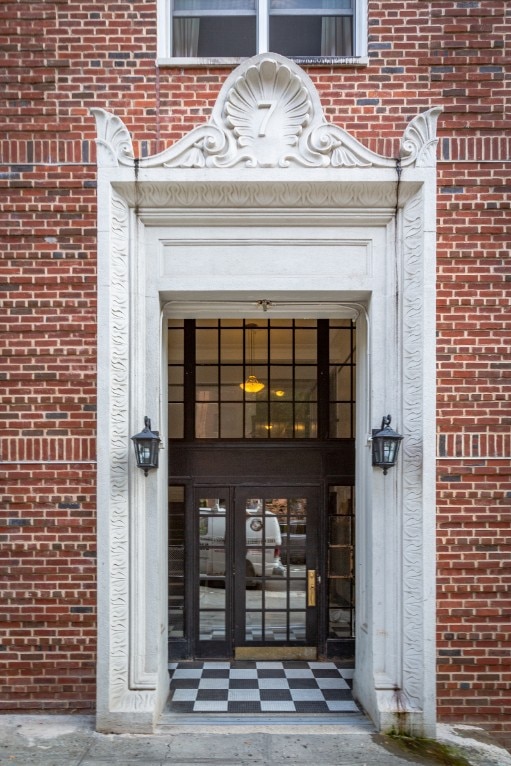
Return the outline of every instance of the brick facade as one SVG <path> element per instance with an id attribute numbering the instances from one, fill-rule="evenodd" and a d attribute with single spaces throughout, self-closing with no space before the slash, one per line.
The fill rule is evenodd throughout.
<path id="1" fill-rule="evenodd" d="M 102 107 L 118 115 L 131 131 L 136 154 L 155 154 L 208 119 L 227 70 L 156 68 L 155 2 L 61 2 L 5 3 L 0 11 L 3 96 L 0 135 L 2 205 L 1 350 L 2 409 L 1 570 L 3 579 L 0 710 L 86 711 L 94 709 L 95 614 L 94 561 L 95 509 L 95 420 L 95 313 L 96 201 L 95 128 L 90 107 Z M 326 116 L 376 152 L 395 157 L 406 121 L 435 104 L 444 108 L 439 120 L 438 213 L 438 711 L 440 720 L 482 724 L 504 736 L 511 719 L 509 520 L 511 493 L 508 341 L 511 321 L 507 307 L 511 133 L 504 112 L 509 99 L 509 63 L 504 49 L 511 36 L 510 11 L 502 0 L 435 0 L 431 2 L 369 0 L 369 66 L 305 68 L 318 90 Z"/>

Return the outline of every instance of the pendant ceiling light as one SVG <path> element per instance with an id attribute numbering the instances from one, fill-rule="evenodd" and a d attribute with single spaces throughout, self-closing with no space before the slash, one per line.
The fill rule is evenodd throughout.
<path id="1" fill-rule="evenodd" d="M 249 324 L 246 326 L 249 331 L 249 374 L 245 381 L 239 385 L 246 392 L 255 394 L 260 392 L 265 388 L 265 384 L 258 380 L 253 371 L 254 351 L 254 332 L 257 328 L 257 324 Z"/>

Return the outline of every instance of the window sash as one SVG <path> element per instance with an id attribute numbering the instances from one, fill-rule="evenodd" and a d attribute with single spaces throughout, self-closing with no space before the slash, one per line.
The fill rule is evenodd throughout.
<path id="1" fill-rule="evenodd" d="M 351 11 L 340 11 L 333 9 L 307 9 L 307 11 L 295 9 L 287 10 L 270 10 L 270 16 L 297 16 L 301 17 L 305 16 L 336 17 L 352 17 Z M 193 18 L 227 16 L 233 17 L 248 16 L 255 16 L 257 12 L 246 10 L 235 11 L 193 10 L 183 11 L 174 11 L 173 18 Z"/>
<path id="2" fill-rule="evenodd" d="M 215 2 L 202 0 L 174 0 L 174 12 L 179 11 L 187 12 L 192 11 L 205 11 L 203 12 L 213 11 L 227 13 L 231 12 L 235 13 L 243 11 L 250 11 L 255 13 L 256 9 L 256 5 L 255 0 L 236 0 L 229 2 L 225 0 L 215 0 Z"/>
<path id="3" fill-rule="evenodd" d="M 303 0 L 303 5 L 295 4 L 290 0 L 288 4 L 274 0 L 235 0 L 231 3 L 224 0 L 214 0 L 214 2 L 204 2 L 204 0 L 174 0 L 173 15 L 239 15 L 250 14 L 255 16 L 256 12 L 270 14 L 309 15 L 327 13 L 333 13 L 337 15 L 353 15 L 353 8 L 351 4 L 344 4 L 342 0 L 322 0 L 318 2 L 314 0 Z"/>
<path id="4" fill-rule="evenodd" d="M 193 29 L 193 39 L 198 35 L 196 24 L 200 22 L 200 17 L 256 17 L 256 53 L 269 52 L 270 28 L 270 17 L 284 16 L 309 17 L 323 17 L 326 25 L 329 18 L 333 20 L 352 19 L 352 51 L 348 53 L 322 53 L 311 58 L 339 58 L 363 55 L 366 45 L 363 41 L 366 25 L 362 16 L 366 8 L 366 0 L 350 0 L 350 7 L 298 8 L 270 8 L 274 0 L 255 0 L 256 6 L 255 10 L 249 10 L 245 7 L 239 10 L 223 9 L 221 6 L 226 4 L 226 0 L 216 0 L 221 8 L 204 10 L 197 9 L 183 10 L 183 0 L 181 0 L 181 10 L 174 10 L 173 0 L 160 0 L 160 3 L 165 3 L 166 11 L 159 13 L 160 19 L 166 19 L 166 32 L 164 37 L 168 40 L 171 58 L 188 59 L 198 59 L 197 54 L 193 52 L 194 46 L 189 44 L 181 45 L 181 52 L 176 52 L 175 37 L 177 32 L 184 39 L 190 36 L 190 32 L 178 31 L 175 22 L 185 24 L 189 18 L 188 30 Z M 322 0 L 326 5 L 345 4 L 348 0 Z M 326 27 L 322 34 L 332 37 L 331 28 Z M 198 4 L 192 0 L 187 0 L 192 5 L 201 5 L 205 0 L 198 0 Z M 232 55 L 227 54 L 218 58 L 232 59 Z M 247 0 L 239 0 L 241 5 L 247 5 Z M 311 0 L 310 5 L 316 5 L 318 0 Z M 299 60 L 302 56 L 298 55 L 293 57 Z M 247 51 L 248 56 L 255 54 Z"/>
<path id="5" fill-rule="evenodd" d="M 237 11 L 214 11 L 216 10 L 200 11 L 191 10 L 189 11 L 176 11 L 173 15 L 174 19 L 179 18 L 191 18 L 214 17 L 224 17 L 228 16 L 232 17 L 251 16 L 255 16 L 257 12 L 245 10 Z"/>

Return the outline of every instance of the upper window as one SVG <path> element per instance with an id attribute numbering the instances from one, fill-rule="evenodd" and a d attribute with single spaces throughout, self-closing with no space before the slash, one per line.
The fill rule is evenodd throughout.
<path id="1" fill-rule="evenodd" d="M 361 44 L 362 10 L 365 0 L 160 0 L 159 45 L 160 58 L 199 60 L 239 59 L 270 51 L 295 59 L 332 59 L 361 55 Z"/>
<path id="2" fill-rule="evenodd" d="M 353 438 L 355 423 L 355 328 L 352 320 L 338 319 L 264 319 L 255 320 L 227 319 L 168 320 L 168 369 L 169 435 L 171 439 L 325 439 Z"/>

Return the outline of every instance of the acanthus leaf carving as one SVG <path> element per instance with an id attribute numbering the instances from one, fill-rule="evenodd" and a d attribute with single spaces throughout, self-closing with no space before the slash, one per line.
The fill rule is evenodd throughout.
<path id="1" fill-rule="evenodd" d="M 98 164 L 108 167 L 116 167 L 120 164 L 134 165 L 134 156 L 131 137 L 125 125 L 119 117 L 100 108 L 94 108 L 90 110 L 96 119 L 97 135 L 98 159 Z"/>
<path id="2" fill-rule="evenodd" d="M 434 167 L 436 159 L 436 148 L 438 141 L 436 137 L 436 128 L 438 117 L 442 110 L 438 107 L 433 107 L 425 112 L 414 117 L 410 122 L 404 132 L 401 144 L 401 156 L 404 158 L 402 164 L 404 166 L 414 163 L 417 167 Z"/>

